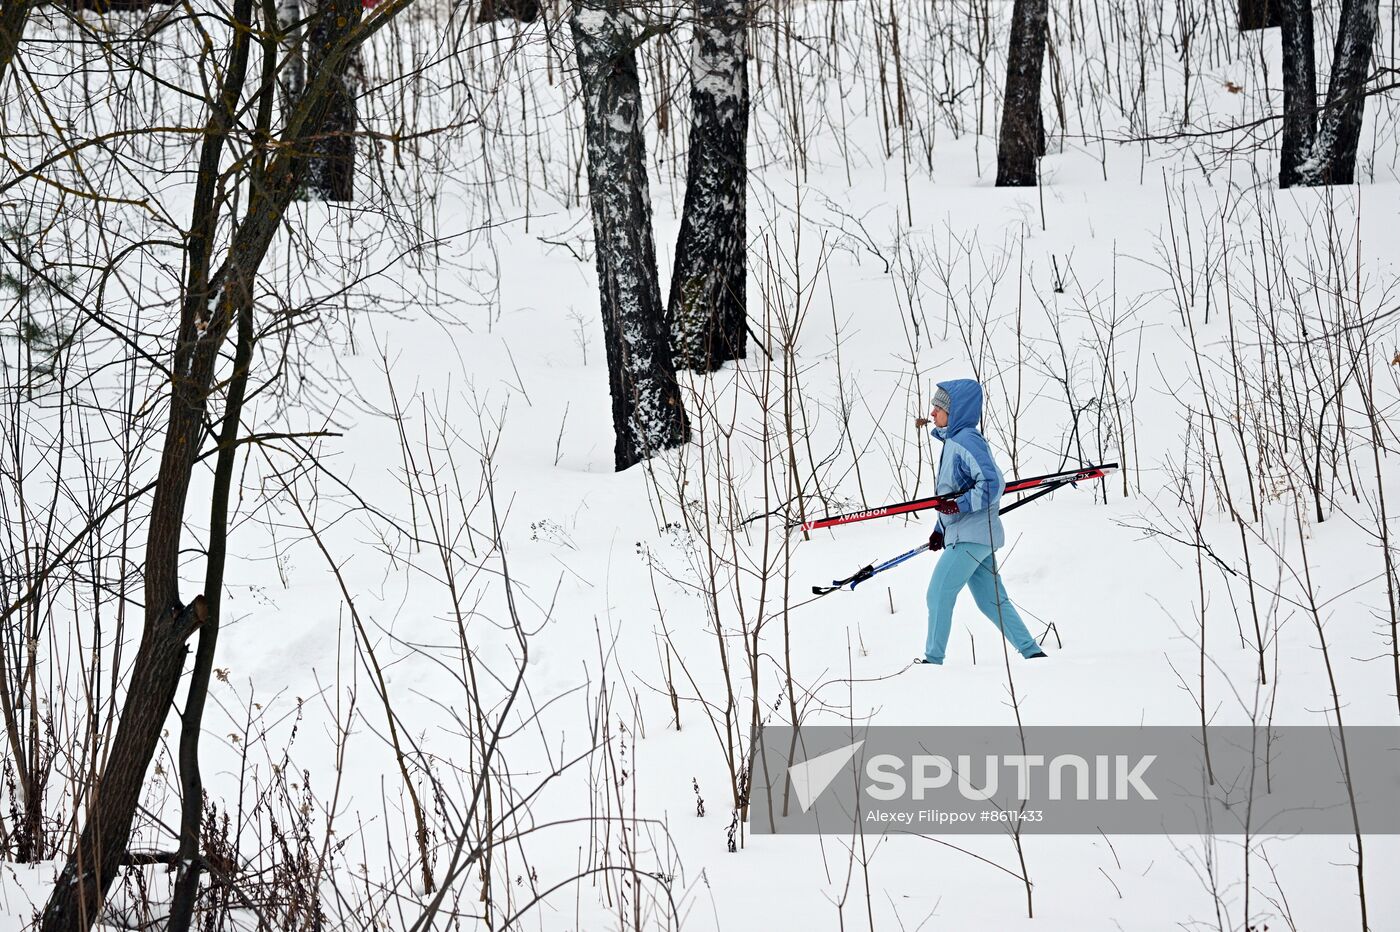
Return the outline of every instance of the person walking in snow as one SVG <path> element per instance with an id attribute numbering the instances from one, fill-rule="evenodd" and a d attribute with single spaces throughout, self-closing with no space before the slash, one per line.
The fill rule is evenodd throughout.
<path id="1" fill-rule="evenodd" d="M 1027 660 L 1046 656 L 1009 600 L 998 574 L 994 552 L 1004 544 L 1004 531 L 998 513 L 1005 480 L 979 430 L 983 397 L 982 387 L 974 380 L 963 379 L 938 383 L 933 402 L 931 434 L 944 443 L 937 472 L 935 495 L 944 495 L 969 489 L 957 498 L 935 506 L 940 515 L 929 542 L 930 550 L 943 552 L 934 569 L 927 592 L 928 630 L 924 653 L 915 662 L 942 665 L 956 601 L 963 587 L 968 586 L 979 609 L 1000 629 L 1009 643 Z M 925 427 L 930 419 L 917 418 L 916 427 Z"/>

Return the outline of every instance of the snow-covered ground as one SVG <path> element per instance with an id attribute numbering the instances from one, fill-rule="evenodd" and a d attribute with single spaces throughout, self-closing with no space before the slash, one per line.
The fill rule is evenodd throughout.
<path id="1" fill-rule="evenodd" d="M 889 31 L 846 5 L 766 9 L 755 38 L 749 317 L 765 348 L 711 376 L 682 375 L 695 441 L 617 475 L 586 202 L 578 203 L 579 114 L 560 48 L 567 30 L 526 29 L 517 50 L 508 25 L 461 89 L 438 83 L 422 123 L 473 113 L 481 123 L 422 144 L 424 200 L 375 213 L 310 204 L 293 221 L 323 252 L 311 263 L 277 250 L 265 283 L 294 305 L 374 270 L 300 333 L 291 393 L 259 399 L 246 421 L 262 430 L 333 430 L 306 456 L 289 447 L 251 451 L 242 470 L 205 753 L 208 791 L 249 865 L 324 865 L 322 906 L 334 927 L 410 928 L 425 901 L 409 800 L 392 740 L 427 815 L 434 872 L 466 926 L 527 928 L 1298 929 L 1359 928 L 1353 838 L 1026 836 L 1021 857 L 1007 836 L 751 836 L 733 821 L 733 770 L 746 760 L 751 720 L 912 724 L 1190 724 L 1327 724 L 1334 702 L 1307 593 L 1314 597 L 1347 724 L 1395 724 L 1399 712 L 1375 500 L 1378 472 L 1394 502 L 1395 323 L 1397 183 L 1389 99 L 1369 105 L 1359 187 L 1278 192 L 1274 149 L 1249 150 L 1236 134 L 1134 142 L 1128 138 L 1246 123 L 1279 103 L 1276 37 L 1236 39 L 1214 3 L 1189 70 L 1164 39 L 1176 28 L 1170 4 L 1150 20 L 1152 66 L 1139 95 L 1121 84 L 1137 65 L 1095 64 L 1103 32 L 1064 33 L 1085 5 L 1056 10 L 1060 63 L 1047 73 L 1047 125 L 1055 124 L 1040 189 L 994 188 L 999 49 L 993 50 L 984 100 L 970 49 L 939 31 L 978 4 L 928 11 L 898 4 L 910 131 L 882 109 L 876 64 Z M 986 434 L 1008 476 L 1121 460 L 1124 471 L 1008 515 L 1005 584 L 1051 659 L 1006 665 L 996 632 L 963 597 L 945 667 L 909 667 L 923 642 L 930 556 L 815 602 L 809 589 L 927 538 L 928 517 L 872 521 L 805 536 L 783 530 L 786 516 L 843 510 L 929 493 L 937 444 L 914 427 L 938 380 L 968 377 L 988 386 Z M 649 139 L 663 295 L 684 192 L 683 89 Z M 487 867 L 448 875 L 484 744 L 524 660 L 483 804 L 470 809 L 470 849 L 487 819 L 501 841 Z M 1371 929 L 1400 928 L 1400 839 L 1368 835 L 1364 852 Z M 52 866 L 0 865 L 0 909 L 21 929 L 46 895 Z M 446 48 L 427 26 L 384 35 L 366 71 L 389 75 L 392 42 L 418 55 Z M 173 720 L 146 808 L 177 819 Z M 1306 484 L 1318 454 L 1299 424 L 1324 423 L 1324 521 Z M 363 175 L 369 203 L 387 204 L 413 188 L 384 155 L 392 190 Z M 642 65 L 650 94 L 683 57 L 684 43 Z M 441 245 L 403 256 L 407 216 Z M 1104 2 L 1111 54 L 1140 59 Z M 387 118 L 396 88 L 368 97 L 369 119 Z M 1382 452 L 1375 458 L 1365 398 L 1379 411 Z M 170 181 L 164 202 L 177 219 L 189 193 Z M 142 841 L 169 848 L 171 837 L 147 819 Z M 992 6 L 995 43 L 1004 43 L 1007 4 Z M 1058 131 L 1054 87 L 1063 87 L 1069 135 Z M 775 58 L 774 32 L 809 49 Z M 407 88 L 414 94 L 451 70 L 441 63 Z M 191 552 L 187 585 L 196 592 L 204 564 Z M 164 868 L 145 871 L 159 910 Z M 492 890 L 490 923 L 477 919 L 484 883 Z M 1319 29 L 1319 71 L 1331 60 L 1328 30 Z"/>

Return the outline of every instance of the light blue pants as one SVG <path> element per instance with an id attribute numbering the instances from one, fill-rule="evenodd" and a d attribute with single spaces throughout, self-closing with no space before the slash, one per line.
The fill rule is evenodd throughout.
<path id="1" fill-rule="evenodd" d="M 1034 653 L 1040 649 L 1009 599 L 994 568 L 993 550 L 989 545 L 977 543 L 956 543 L 944 550 L 933 572 L 927 592 L 927 602 L 929 618 L 925 657 L 928 662 L 938 664 L 943 662 L 957 596 L 965 585 L 970 589 L 978 607 L 1002 632 L 1008 641 L 1024 656 Z"/>

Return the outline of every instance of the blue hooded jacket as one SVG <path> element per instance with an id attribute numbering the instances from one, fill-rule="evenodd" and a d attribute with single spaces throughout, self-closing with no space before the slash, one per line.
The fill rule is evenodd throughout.
<path id="1" fill-rule="evenodd" d="M 1005 482 L 986 441 L 977 429 L 980 423 L 983 394 L 980 384 L 973 380 L 962 379 L 937 383 L 949 396 L 948 425 L 944 428 L 932 427 L 931 434 L 943 442 L 935 489 L 937 494 L 948 494 L 971 485 L 971 489 L 957 499 L 959 514 L 940 515 L 938 527 L 945 534 L 945 546 L 961 543 L 980 543 L 998 550 L 1004 543 L 1004 532 L 998 513 Z"/>

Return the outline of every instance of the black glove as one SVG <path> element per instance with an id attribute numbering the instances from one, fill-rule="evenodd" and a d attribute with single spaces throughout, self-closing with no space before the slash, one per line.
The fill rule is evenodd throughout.
<path id="1" fill-rule="evenodd" d="M 944 535 L 942 531 L 936 530 L 930 535 L 929 542 L 929 549 L 933 551 L 938 551 L 944 549 Z"/>

